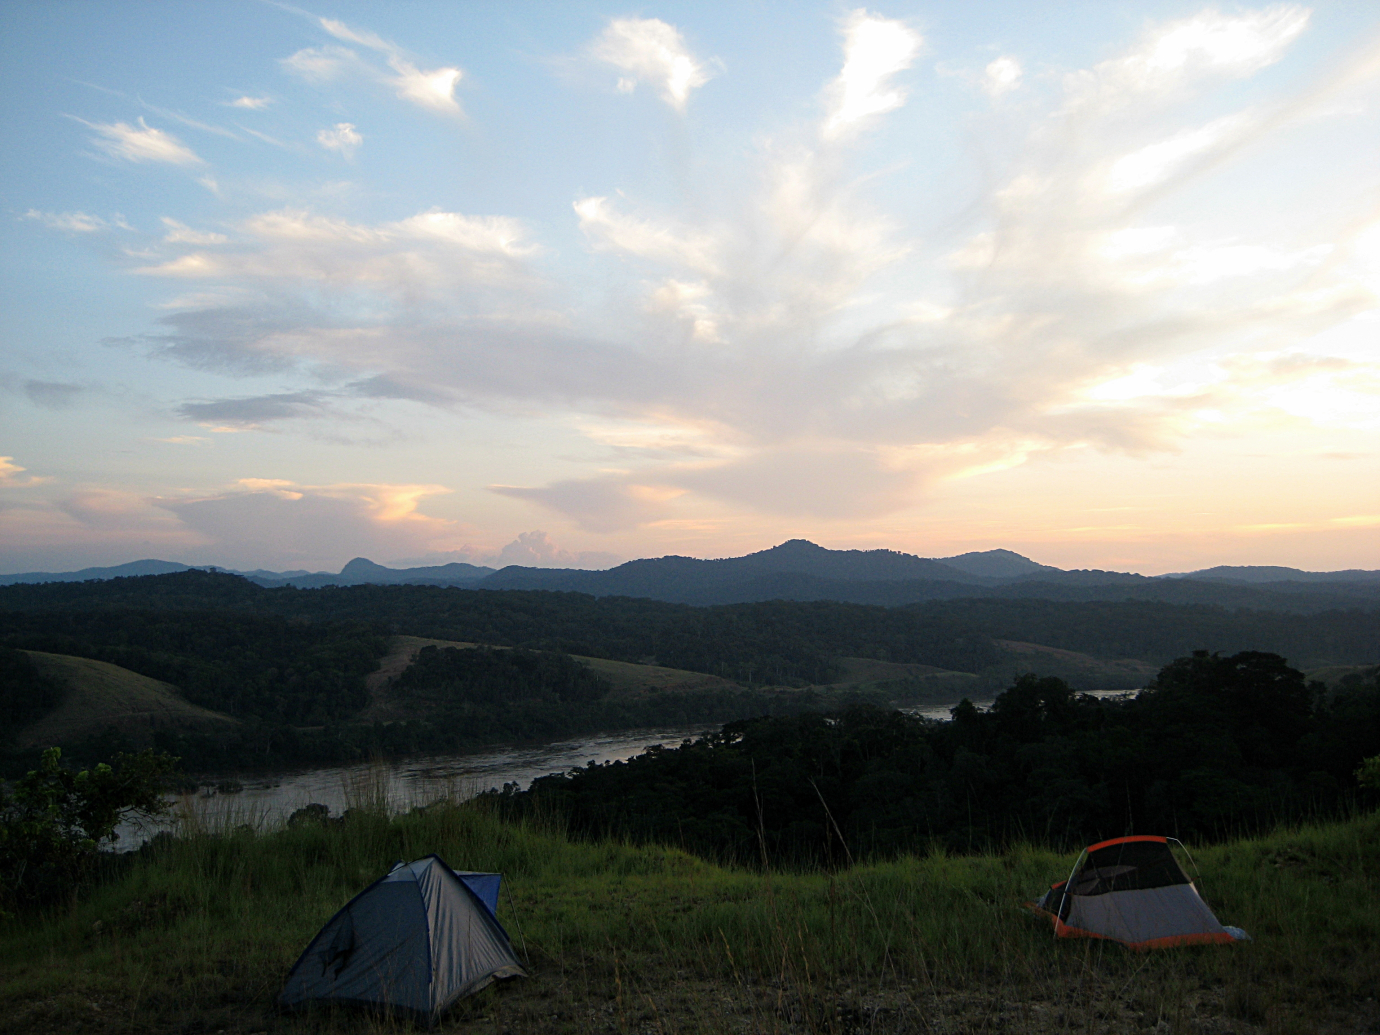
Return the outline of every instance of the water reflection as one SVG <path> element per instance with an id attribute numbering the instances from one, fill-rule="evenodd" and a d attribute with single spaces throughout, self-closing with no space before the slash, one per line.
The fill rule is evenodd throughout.
<path id="1" fill-rule="evenodd" d="M 645 751 L 650 745 L 675 746 L 720 727 L 715 723 L 629 731 L 579 738 L 539 746 L 498 748 L 476 754 L 428 756 L 390 763 L 358 764 L 278 773 L 207 777 L 202 783 L 212 785 L 198 795 L 183 796 L 177 807 L 213 829 L 230 829 L 243 823 L 261 829 L 282 823 L 296 810 L 312 803 L 324 804 L 338 817 L 346 808 L 363 805 L 382 806 L 394 813 L 443 798 L 464 799 L 511 782 L 526 790 L 535 778 L 595 763 L 626 760 Z M 133 851 L 160 830 L 174 828 L 176 820 L 166 819 L 155 822 L 129 822 L 119 825 L 116 851 Z M 901 709 L 909 714 L 947 721 L 955 702 Z M 207 793 L 219 782 L 239 784 L 243 789 L 235 793 Z M 1135 691 L 1103 690 L 1089 692 L 1101 699 L 1129 694 Z M 990 706 L 991 700 L 973 702 L 980 710 Z"/>
<path id="2" fill-rule="evenodd" d="M 218 830 L 248 824 L 260 829 L 283 822 L 294 811 L 314 802 L 328 806 L 333 816 L 358 805 L 383 806 L 393 813 L 443 798 L 466 798 L 514 782 L 525 790 L 535 778 L 595 763 L 624 760 L 644 752 L 650 745 L 675 746 L 719 727 L 712 723 L 596 735 L 532 747 L 506 747 L 468 755 L 427 756 L 389 763 L 357 764 L 278 773 L 204 777 L 202 793 L 181 797 L 176 810 L 193 812 L 198 821 Z M 117 851 L 132 851 L 162 829 L 173 829 L 175 819 L 153 822 L 128 822 L 118 827 Z M 213 793 L 215 783 L 235 783 L 243 788 L 235 793 Z"/>
<path id="3" fill-rule="evenodd" d="M 952 719 L 951 710 L 956 706 L 956 702 L 942 705 L 926 705 L 898 709 L 908 714 L 939 720 L 946 721 Z M 1140 691 L 1134 690 L 1092 690 L 1077 692 L 1101 699 L 1120 699 L 1133 697 Z M 978 711 L 985 711 L 992 705 L 993 699 L 972 701 Z"/>

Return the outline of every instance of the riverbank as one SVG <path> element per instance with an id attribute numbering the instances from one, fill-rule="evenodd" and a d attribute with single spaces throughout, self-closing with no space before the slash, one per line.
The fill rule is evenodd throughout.
<path id="1" fill-rule="evenodd" d="M 672 848 L 571 841 L 552 822 L 501 823 L 479 805 L 442 804 L 397 817 L 359 808 L 342 822 L 263 832 L 189 828 L 111 866 L 103 884 L 40 921 L 11 921 L 0 927 L 0 1032 L 372 1032 L 394 1029 L 367 1016 L 283 1017 L 273 1007 L 283 974 L 323 921 L 395 860 L 437 853 L 454 866 L 505 873 L 500 915 L 532 975 L 477 995 L 443 1020 L 442 1031 L 836 1032 L 855 1031 L 1350 1032 L 1372 1030 L 1380 1018 L 1380 815 L 1193 849 L 1199 887 L 1220 918 L 1250 931 L 1252 943 L 1138 955 L 1108 943 L 1056 941 L 1021 905 L 1067 872 L 1073 857 L 1024 846 L 1000 855 L 954 857 L 937 854 L 828 872 L 762 873 L 716 866 Z"/>

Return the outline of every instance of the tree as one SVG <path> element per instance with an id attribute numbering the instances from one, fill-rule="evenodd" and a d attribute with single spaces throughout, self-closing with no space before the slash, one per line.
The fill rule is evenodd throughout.
<path id="1" fill-rule="evenodd" d="M 1380 791 L 1380 755 L 1364 759 L 1361 766 L 1356 770 L 1355 775 L 1360 786 Z"/>
<path id="2" fill-rule="evenodd" d="M 74 891 L 87 876 L 98 851 L 116 840 L 115 826 L 128 815 L 156 816 L 169 808 L 163 796 L 168 777 L 179 759 L 149 749 L 137 754 L 117 754 L 113 765 L 102 763 L 76 772 L 61 765 L 61 749 L 52 746 L 44 752 L 38 769 L 30 771 L 10 790 L 0 786 L 0 911 L 50 902 Z"/>
<path id="3" fill-rule="evenodd" d="M 1279 765 L 1291 757 L 1295 745 L 1306 730 L 1312 710 L 1313 694 L 1301 672 L 1288 666 L 1284 658 L 1272 653 L 1246 651 L 1227 657 L 1196 650 L 1191 657 L 1179 658 L 1162 669 L 1155 680 L 1139 697 L 1137 702 L 1161 723 L 1215 729 L 1232 739 L 1247 764 L 1267 768 Z"/>

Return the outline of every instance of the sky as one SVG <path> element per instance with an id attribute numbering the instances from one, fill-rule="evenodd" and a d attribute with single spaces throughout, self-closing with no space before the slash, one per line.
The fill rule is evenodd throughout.
<path id="1" fill-rule="evenodd" d="M 475 563 L 602 567 L 645 555 L 735 556 L 799 537 L 833 548 L 890 548 L 932 557 L 1003 547 L 1061 567 L 1164 573 L 1224 564 L 1280 564 L 1316 570 L 1380 567 L 1380 5 L 1135 2 L 670 3 L 633 7 L 588 3 L 57 3 L 11 0 L 0 14 L 0 571 L 65 570 L 150 557 L 239 568 L 335 570 L 355 555 L 390 564 Z"/>

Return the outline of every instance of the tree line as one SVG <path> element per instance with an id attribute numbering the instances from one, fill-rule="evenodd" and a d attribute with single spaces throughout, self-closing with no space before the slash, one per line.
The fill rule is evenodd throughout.
<path id="1" fill-rule="evenodd" d="M 1070 848 L 1125 834 L 1152 833 L 1206 839 L 1237 835 L 1290 819 L 1335 815 L 1357 797 L 1356 770 L 1380 751 L 1380 667 L 1349 678 L 1332 694 L 1273 654 L 1249 651 L 1226 657 L 1197 651 L 1166 666 L 1148 688 L 1130 700 L 1104 700 L 1077 694 L 1055 677 L 1022 676 L 984 712 L 963 701 L 944 724 L 875 708 L 740 721 L 687 745 L 537 780 L 526 793 L 511 787 L 491 799 L 509 815 L 560 815 L 575 833 L 675 844 L 711 857 L 745 863 L 827 864 L 939 848 L 967 852 L 1024 840 Z"/>

